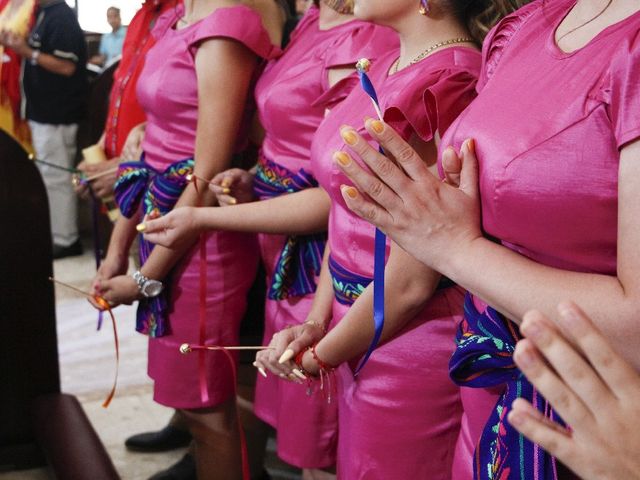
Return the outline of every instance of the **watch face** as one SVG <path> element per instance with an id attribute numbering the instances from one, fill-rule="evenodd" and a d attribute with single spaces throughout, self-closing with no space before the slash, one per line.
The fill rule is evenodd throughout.
<path id="1" fill-rule="evenodd" d="M 163 286 L 161 282 L 154 280 L 148 280 L 144 285 L 141 290 L 144 296 L 149 297 L 154 297 L 160 294 L 163 290 Z"/>

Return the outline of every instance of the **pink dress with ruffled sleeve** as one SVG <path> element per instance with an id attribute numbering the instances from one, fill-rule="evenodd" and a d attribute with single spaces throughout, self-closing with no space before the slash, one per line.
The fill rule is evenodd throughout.
<path id="1" fill-rule="evenodd" d="M 178 31 L 174 26 L 183 13 L 183 6 L 179 5 L 159 18 L 153 30 L 158 42 L 149 52 L 137 88 L 138 97 L 148 119 L 143 147 L 146 163 L 161 171 L 173 162 L 194 157 L 198 108 L 198 95 L 195 65 L 195 54 L 200 44 L 208 39 L 222 38 L 237 41 L 263 59 L 268 59 L 278 53 L 278 48 L 273 46 L 258 14 L 246 6 L 219 8 L 206 18 Z M 230 366 L 222 352 L 206 352 L 204 369 L 199 369 L 199 354 L 183 355 L 178 350 L 182 343 L 200 343 L 199 322 L 200 256 L 197 244 L 178 262 L 170 275 L 168 285 L 170 289 L 169 335 L 150 339 L 148 372 L 154 381 L 154 401 L 176 408 L 198 408 L 216 406 L 232 397 L 234 389 Z M 206 343 L 217 345 L 237 345 L 239 324 L 246 306 L 246 294 L 253 281 L 258 259 L 258 251 L 255 236 L 230 232 L 213 232 L 207 235 L 206 246 L 207 289 L 206 294 Z M 246 128 L 241 128 L 237 142 L 237 152 L 245 145 Z M 204 378 L 206 395 L 201 394 L 200 375 Z"/>
<path id="2" fill-rule="evenodd" d="M 292 34 L 291 41 L 281 57 L 268 64 L 256 87 L 256 99 L 260 121 L 266 132 L 260 155 L 261 169 L 284 169 L 294 175 L 303 170 L 311 174 L 310 151 L 313 136 L 325 115 L 325 109 L 340 102 L 358 82 L 355 74 L 330 88 L 328 77 L 330 68 L 352 66 L 362 55 L 373 58 L 398 46 L 397 34 L 388 29 L 354 20 L 327 30 L 319 29 L 319 10 L 312 6 Z M 266 379 L 258 374 L 254 406 L 256 415 L 277 429 L 278 455 L 287 462 L 301 468 L 320 468 L 334 465 L 337 439 L 337 409 L 335 403 L 328 403 L 321 394 L 308 395 L 306 386 L 283 381 L 270 374 Z M 273 334 L 291 325 L 304 323 L 313 301 L 313 292 L 281 299 L 266 299 L 264 344 L 269 344 Z M 287 239 L 284 235 L 259 234 L 260 250 L 267 274 L 268 285 L 271 285 L 280 255 Z"/>
<path id="3" fill-rule="evenodd" d="M 357 378 L 352 377 L 355 364 L 342 364 L 337 370 L 339 409 L 338 477 L 345 479 L 450 479 L 453 456 L 462 414 L 459 389 L 448 377 L 448 360 L 455 347 L 453 337 L 456 326 L 462 315 L 463 292 L 455 285 L 437 290 L 424 309 L 393 338 L 377 348 Z M 369 76 L 377 90 L 385 120 L 406 138 L 417 135 L 424 141 L 431 141 L 438 131 L 440 135 L 475 96 L 475 83 L 480 67 L 480 53 L 468 48 L 454 47 L 442 50 L 392 75 L 387 74 L 398 54 L 386 55 L 373 65 Z M 350 212 L 341 196 L 340 185 L 351 183 L 332 162 L 333 151 L 347 149 L 338 133 L 342 124 L 352 125 L 368 138 L 363 126 L 363 116 L 377 116 L 368 97 L 359 87 L 329 115 L 316 134 L 312 148 L 313 169 L 321 185 L 329 194 L 332 200 L 329 229 L 333 283 L 336 296 L 333 322 L 339 322 L 349 309 L 346 299 L 366 286 L 363 281 L 346 286 L 355 278 L 373 278 L 375 228 Z"/>
<path id="4" fill-rule="evenodd" d="M 482 72 L 478 84 L 478 97 L 450 128 L 440 145 L 459 147 L 466 138 L 475 138 L 479 166 L 483 229 L 506 247 L 534 261 L 557 269 L 615 276 L 617 265 L 618 184 L 620 149 L 640 137 L 640 12 L 605 29 L 584 47 L 566 54 L 557 47 L 554 38 L 555 29 L 575 4 L 577 0 L 557 0 L 552 2 L 536 0 L 505 19 L 491 32 L 485 41 Z M 475 427 L 469 438 L 470 445 L 478 439 L 489 412 L 485 408 L 484 417 L 471 419 Z M 483 310 L 486 304 L 475 297 L 476 307 Z"/>

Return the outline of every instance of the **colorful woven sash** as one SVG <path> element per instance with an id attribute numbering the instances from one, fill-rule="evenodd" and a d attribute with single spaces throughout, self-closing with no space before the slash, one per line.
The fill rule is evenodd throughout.
<path id="1" fill-rule="evenodd" d="M 450 376 L 456 384 L 468 387 L 482 388 L 506 384 L 505 391 L 498 401 L 485 427 L 475 451 L 474 466 L 474 479 L 479 480 L 557 480 L 557 473 L 555 459 L 521 435 L 507 422 L 506 417 L 515 398 L 524 398 L 548 418 L 561 423 L 560 419 L 547 402 L 526 379 L 515 365 L 512 357 L 515 345 L 521 337 L 516 325 L 489 307 L 482 313 L 476 309 L 471 295 L 467 294 L 464 307 L 465 315 L 456 335 L 457 349 L 450 361 Z"/>
<path id="2" fill-rule="evenodd" d="M 329 259 L 329 270 L 331 275 L 334 292 L 336 300 L 341 304 L 346 305 L 352 305 L 359 297 L 373 280 L 372 278 L 359 275 L 348 270 L 340 264 L 330 254 Z"/>
<path id="3" fill-rule="evenodd" d="M 268 298 L 274 300 L 282 300 L 291 297 L 303 296 L 315 292 L 316 288 L 315 278 L 320 272 L 326 239 L 326 233 L 317 234 L 288 236 L 277 261 L 268 292 Z M 318 183 L 312 175 L 301 169 L 297 174 L 261 156 L 254 181 L 254 194 L 262 199 L 272 198 L 285 194 L 294 193 L 309 188 L 317 187 Z"/>
<path id="4" fill-rule="evenodd" d="M 127 162 L 120 164 L 117 181 L 115 185 L 115 197 L 122 214 L 129 219 L 138 212 L 141 204 L 143 205 L 143 213 L 147 215 L 153 212 L 163 215 L 172 210 L 188 182 L 185 177 L 193 172 L 194 160 L 190 159 L 182 160 L 174 163 L 161 172 L 146 164 L 143 157 L 141 161 Z M 140 300 L 137 312 L 136 330 L 152 337 L 160 337 L 169 333 L 168 316 L 168 303 L 169 289 L 165 288 L 161 294 L 154 298 Z M 144 264 L 153 250 L 154 245 L 147 241 L 140 234 L 139 241 L 140 262 Z"/>

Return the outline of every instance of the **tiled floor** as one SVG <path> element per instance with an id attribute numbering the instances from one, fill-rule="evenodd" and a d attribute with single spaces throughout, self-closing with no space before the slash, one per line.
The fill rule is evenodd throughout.
<path id="1" fill-rule="evenodd" d="M 84 298 L 70 290 L 56 286 L 56 311 L 62 390 L 78 397 L 124 480 L 142 480 L 177 461 L 185 452 L 177 451 L 160 454 L 143 454 L 127 452 L 123 443 L 129 435 L 162 427 L 171 415 L 172 411 L 155 403 L 151 400 L 151 383 L 146 374 L 146 337 L 134 332 L 135 308 L 125 306 L 115 309 L 120 345 L 120 359 L 117 394 L 108 409 L 101 408 L 101 404 L 111 387 L 115 368 L 113 333 L 107 318 L 101 331 L 96 331 L 97 314 Z M 95 271 L 92 255 L 88 252 L 84 256 L 55 261 L 54 268 L 56 278 L 86 290 Z M 268 447 L 267 465 L 273 480 L 295 480 L 300 478 L 298 471 L 279 461 L 275 455 L 275 442 L 271 440 Z M 38 470 L 0 473 L 0 480 L 39 480 L 47 478 L 45 472 Z"/>

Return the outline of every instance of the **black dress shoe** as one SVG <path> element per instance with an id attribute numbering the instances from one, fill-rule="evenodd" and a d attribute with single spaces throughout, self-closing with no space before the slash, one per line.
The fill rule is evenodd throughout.
<path id="1" fill-rule="evenodd" d="M 54 244 L 53 247 L 53 259 L 59 259 L 67 257 L 83 255 L 83 248 L 80 240 L 76 240 L 74 243 L 69 246 L 62 246 Z"/>
<path id="2" fill-rule="evenodd" d="M 197 480 L 196 468 L 195 461 L 192 455 L 186 454 L 179 461 L 167 469 L 157 473 L 148 479 L 150 480 Z"/>
<path id="3" fill-rule="evenodd" d="M 148 432 L 134 435 L 125 440 L 125 447 L 130 450 L 142 452 L 162 452 L 184 447 L 188 446 L 191 440 L 191 436 L 189 432 L 168 425 L 161 430 L 153 432 Z"/>

